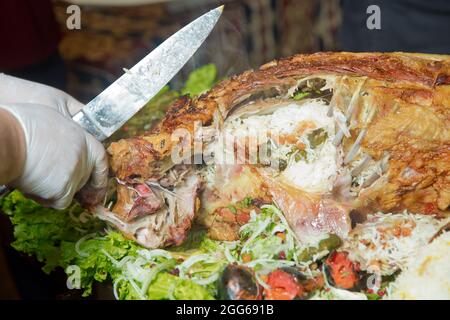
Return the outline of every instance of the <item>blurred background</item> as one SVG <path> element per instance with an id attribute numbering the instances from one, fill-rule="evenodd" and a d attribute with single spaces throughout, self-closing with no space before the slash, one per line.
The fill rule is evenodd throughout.
<path id="1" fill-rule="evenodd" d="M 122 74 L 124 68 L 129 68 L 180 28 L 209 10 L 222 4 L 226 5 L 224 15 L 206 42 L 170 85 L 176 89 L 180 88 L 188 73 L 198 67 L 211 62 L 217 66 L 220 79 L 260 65 L 273 59 L 300 53 L 308 53 L 320 51 L 404 51 L 449 54 L 450 50 L 450 0 L 208 0 L 76 0 L 70 1 L 52 0 L 0 0 L 0 71 L 23 78 L 51 85 L 66 91 L 84 103 L 88 102 Z M 9 247 L 12 236 L 8 219 L 0 213 L 0 235 L 3 248 L 0 252 L 0 298 L 62 298 L 69 297 L 65 289 L 65 275 L 56 273 L 51 277 L 44 275 L 35 261 L 19 255 Z M 77 4 L 81 11 L 80 29 L 68 29 L 67 21 L 73 12 L 66 12 L 71 4 Z"/>
<path id="2" fill-rule="evenodd" d="M 300 53 L 308 53 L 320 51 L 402 51 L 450 53 L 450 1 L 446 0 L 215 0 L 76 0 L 69 1 L 54 0 L 1 0 L 0 36 L 3 44 L 0 53 L 0 71 L 59 87 L 86 103 L 124 72 L 122 68 L 129 68 L 173 33 L 208 10 L 223 4 L 227 5 L 224 14 L 216 28 L 203 46 L 172 84 L 177 88 L 191 70 L 206 63 L 216 63 L 221 78 L 258 66 L 273 59 Z M 66 11 L 71 3 L 77 4 L 81 12 L 80 29 L 69 30 L 67 24 L 70 14 Z M 370 9 L 375 5 L 379 10 L 378 20 L 380 29 L 369 29 L 367 24 L 370 16 L 378 13 Z"/>

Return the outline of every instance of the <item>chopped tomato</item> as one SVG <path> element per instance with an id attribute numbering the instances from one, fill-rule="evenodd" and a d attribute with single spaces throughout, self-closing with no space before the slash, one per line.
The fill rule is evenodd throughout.
<path id="1" fill-rule="evenodd" d="M 351 289 L 356 287 L 359 281 L 358 266 L 351 261 L 348 257 L 347 253 L 343 252 L 334 252 L 325 262 L 327 267 L 328 273 L 335 286 L 344 289 Z"/>
<path id="2" fill-rule="evenodd" d="M 264 289 L 264 295 L 266 300 L 293 300 L 294 298 L 302 296 L 303 292 L 303 288 L 298 282 L 297 278 L 289 273 L 282 270 L 275 270 L 269 274 L 267 282 L 271 289 Z"/>

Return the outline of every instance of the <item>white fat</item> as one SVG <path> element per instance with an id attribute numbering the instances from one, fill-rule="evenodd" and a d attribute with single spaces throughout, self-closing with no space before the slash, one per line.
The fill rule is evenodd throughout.
<path id="1" fill-rule="evenodd" d="M 282 177 L 287 181 L 299 188 L 308 192 L 321 193 L 325 193 L 331 191 L 339 168 L 337 159 L 338 157 L 338 152 L 335 146 L 329 138 L 317 152 L 308 153 L 308 158 L 306 161 L 302 160 L 298 162 L 293 161 L 290 164 L 282 174 Z"/>
<path id="2" fill-rule="evenodd" d="M 331 191 L 340 165 L 340 155 L 336 147 L 332 142 L 335 135 L 335 122 L 334 117 L 329 117 L 328 112 L 329 106 L 320 100 L 312 100 L 300 103 L 290 103 L 285 106 L 279 108 L 271 114 L 265 115 L 256 115 L 245 118 L 238 118 L 233 120 L 226 124 L 225 129 L 227 132 L 235 137 L 255 136 L 265 136 L 266 131 L 272 134 L 288 135 L 295 133 L 301 123 L 313 123 L 315 127 L 305 131 L 302 136 L 298 136 L 298 141 L 302 142 L 306 145 L 307 159 L 298 161 L 289 161 L 287 168 L 283 171 L 280 178 L 292 185 L 307 192 L 324 193 Z M 309 143 L 306 135 L 316 128 L 322 128 L 328 133 L 328 139 L 320 146 L 314 150 L 309 147 Z M 272 151 L 272 155 L 276 154 L 280 158 L 288 153 L 291 147 L 288 145 L 282 145 L 277 149 Z"/>
<path id="3" fill-rule="evenodd" d="M 227 124 L 226 129 L 232 130 L 234 136 L 245 136 L 252 132 L 263 130 L 265 130 L 280 134 L 286 134 L 293 133 L 301 122 L 310 121 L 314 122 L 318 128 L 331 126 L 334 130 L 333 118 L 327 117 L 328 106 L 320 100 L 312 100 L 305 103 L 291 103 L 279 108 L 271 114 L 267 115 L 257 115 L 246 118 L 238 118 Z"/>

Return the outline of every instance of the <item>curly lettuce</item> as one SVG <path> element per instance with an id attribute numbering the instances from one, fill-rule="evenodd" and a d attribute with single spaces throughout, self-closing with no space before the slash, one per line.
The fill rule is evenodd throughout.
<path id="1" fill-rule="evenodd" d="M 188 79 L 185 84 L 185 87 L 181 91 L 181 95 L 189 95 L 193 97 L 200 95 L 209 90 L 214 84 L 217 80 L 217 67 L 213 64 L 208 64 L 194 71 L 189 75 Z"/>
<path id="2" fill-rule="evenodd" d="M 14 235 L 15 239 L 12 245 L 16 250 L 27 254 L 36 256 L 37 259 L 44 264 L 43 268 L 44 272 L 48 273 L 58 266 L 67 267 L 68 252 L 73 251 L 75 242 L 87 233 L 100 229 L 104 225 L 99 221 L 86 217 L 85 223 L 78 219 L 85 211 L 77 205 L 65 210 L 55 210 L 42 207 L 33 201 L 26 198 L 18 191 L 14 191 L 6 197 L 0 200 L 0 209 L 9 216 L 14 228 Z"/>

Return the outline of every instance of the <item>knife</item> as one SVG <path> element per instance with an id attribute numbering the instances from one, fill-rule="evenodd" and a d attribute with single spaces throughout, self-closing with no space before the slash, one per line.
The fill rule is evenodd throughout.
<path id="1" fill-rule="evenodd" d="M 130 119 L 174 77 L 193 55 L 210 34 L 222 14 L 224 5 L 210 11 L 192 22 L 174 34 L 135 65 L 79 111 L 71 118 L 98 140 L 103 141 L 124 125 Z M 0 185 L 0 198 L 11 191 L 8 187 Z"/>
<path id="2" fill-rule="evenodd" d="M 174 77 L 193 55 L 206 39 L 218 21 L 223 11 L 224 5 L 210 11 L 178 31 L 140 61 L 90 102 L 84 106 L 82 110 L 73 116 L 73 120 L 101 142 L 110 136 L 130 119 Z"/>

